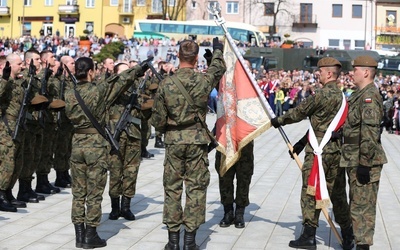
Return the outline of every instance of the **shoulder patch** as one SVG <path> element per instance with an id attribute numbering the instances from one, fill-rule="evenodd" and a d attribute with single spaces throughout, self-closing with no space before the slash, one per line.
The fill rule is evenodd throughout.
<path id="1" fill-rule="evenodd" d="M 372 103 L 372 98 L 367 98 L 363 101 L 366 103 Z"/>

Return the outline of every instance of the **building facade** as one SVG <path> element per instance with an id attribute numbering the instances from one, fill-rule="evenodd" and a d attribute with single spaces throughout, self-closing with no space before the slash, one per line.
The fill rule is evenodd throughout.
<path id="1" fill-rule="evenodd" d="M 73 37 L 84 35 L 84 33 L 94 34 L 101 36 L 117 34 L 128 38 L 132 37 L 134 29 L 134 19 L 158 18 L 162 18 L 162 6 L 160 0 L 7 0 L 0 0 L 0 36 L 14 38 L 24 35 L 34 36 L 60 34 L 60 36 Z M 185 9 L 182 13 L 186 13 Z M 181 18 L 185 18 L 184 14 Z"/>

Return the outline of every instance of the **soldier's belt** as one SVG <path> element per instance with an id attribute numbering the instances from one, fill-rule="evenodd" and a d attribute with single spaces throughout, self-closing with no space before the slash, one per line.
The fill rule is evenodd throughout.
<path id="1" fill-rule="evenodd" d="M 167 128 L 167 131 L 172 131 L 189 130 L 195 130 L 199 128 L 200 127 L 196 124 L 191 124 L 187 125 L 181 125 L 173 126 L 169 125 Z"/>
<path id="2" fill-rule="evenodd" d="M 74 132 L 74 133 L 79 134 L 98 134 L 98 131 L 94 128 L 87 128 L 83 129 L 76 129 Z"/>
<path id="3" fill-rule="evenodd" d="M 115 115 L 117 114 L 113 115 L 110 115 L 109 118 L 111 120 L 118 120 L 120 117 L 120 115 Z"/>
<path id="4" fill-rule="evenodd" d="M 17 117 L 6 114 L 5 117 L 6 119 L 12 121 L 16 121 L 17 119 Z"/>
<path id="5" fill-rule="evenodd" d="M 359 137 L 344 137 L 344 144 L 359 144 Z"/>

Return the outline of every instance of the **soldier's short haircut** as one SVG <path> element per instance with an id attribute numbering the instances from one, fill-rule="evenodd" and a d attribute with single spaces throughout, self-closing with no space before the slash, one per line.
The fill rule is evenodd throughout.
<path id="1" fill-rule="evenodd" d="M 27 60 L 32 58 L 33 54 L 36 54 L 40 56 L 40 54 L 36 49 L 32 48 L 28 50 L 27 50 L 24 55 L 24 59 Z"/>
<path id="2" fill-rule="evenodd" d="M 196 59 L 197 54 L 198 56 L 199 51 L 199 47 L 197 43 L 192 40 L 185 40 L 180 43 L 179 54 L 179 60 L 182 61 L 195 64 Z"/>
<path id="3" fill-rule="evenodd" d="M 87 57 L 80 57 L 82 58 L 78 58 L 75 63 L 75 76 L 77 80 L 79 80 L 87 78 L 89 70 L 94 70 L 94 63 L 92 59 Z"/>

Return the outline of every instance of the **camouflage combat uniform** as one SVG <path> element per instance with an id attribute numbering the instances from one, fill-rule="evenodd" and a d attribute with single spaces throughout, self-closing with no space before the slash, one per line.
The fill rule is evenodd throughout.
<path id="1" fill-rule="evenodd" d="M 350 187 L 350 208 L 356 244 L 361 244 L 372 245 L 375 226 L 376 208 L 380 177 L 383 165 L 388 162 L 380 140 L 380 125 L 383 115 L 383 106 L 382 99 L 377 88 L 372 82 L 361 90 L 353 92 L 349 99 L 349 110 L 347 118 L 343 128 L 344 143 L 342 147 L 342 155 L 340 163 L 340 167 L 345 167 L 348 174 Z M 358 165 L 370 167 L 370 182 L 365 185 L 358 183 L 356 175 Z"/>
<path id="2" fill-rule="evenodd" d="M 100 224 L 102 213 L 101 206 L 102 198 L 107 179 L 108 161 L 109 153 L 107 141 L 99 134 L 83 111 L 75 97 L 74 90 L 71 89 L 66 91 L 65 96 L 66 105 L 65 110 L 67 116 L 73 124 L 75 130 L 72 139 L 71 171 L 72 179 L 72 192 L 73 196 L 71 216 L 73 224 L 77 224 L 86 223 L 87 226 L 96 227 Z M 76 89 L 80 94 L 87 107 L 100 124 L 105 125 L 106 121 L 106 111 L 119 95 L 127 90 L 130 87 L 128 79 L 136 77 L 137 71 L 141 69 L 139 65 L 124 72 L 118 76 L 111 77 L 105 81 L 96 83 L 83 81 L 78 83 Z M 118 81 L 114 78 L 122 78 Z"/>
<path id="3" fill-rule="evenodd" d="M 329 82 L 313 96 L 308 97 L 297 106 L 278 118 L 279 123 L 282 125 L 299 122 L 308 117 L 315 133 L 318 143 L 320 143 L 328 127 L 339 110 L 342 103 L 342 93 L 336 85 L 336 81 Z M 336 222 L 343 228 L 349 228 L 351 225 L 351 219 L 349 215 L 349 207 L 346 195 L 345 171 L 339 167 L 340 157 L 340 141 L 331 139 L 323 148 L 322 163 L 324 169 L 327 187 L 333 206 L 333 210 Z M 314 157 L 313 149 L 309 143 L 307 143 L 305 154 L 305 158 L 302 169 L 302 179 L 303 181 L 301 193 L 301 206 L 303 218 L 303 225 L 308 225 L 314 227 L 318 227 L 319 217 L 321 210 L 316 208 L 316 203 L 315 196 L 307 194 L 308 179 L 313 165 Z"/>
<path id="4" fill-rule="evenodd" d="M 174 232 L 179 231 L 182 224 L 186 227 L 186 231 L 192 232 L 205 222 L 206 191 L 210 180 L 208 154 L 207 145 L 210 141 L 206 131 L 197 120 L 197 112 L 191 108 L 176 84 L 172 82 L 171 77 L 183 84 L 201 114 L 205 118 L 207 111 L 207 102 L 209 94 L 222 77 L 226 69 L 221 50 L 215 50 L 209 70 L 204 74 L 196 72 L 191 68 L 182 68 L 177 70 L 174 75 L 166 78 L 161 82 L 155 97 L 151 122 L 155 129 L 165 134 L 165 141 L 166 147 L 165 152 L 163 184 L 164 188 L 164 200 L 163 223 L 167 225 L 169 231 Z M 184 180 L 185 184 L 187 197 L 184 210 L 182 209 L 181 198 Z"/>
<path id="5" fill-rule="evenodd" d="M 241 155 L 238 161 L 222 176 L 220 174 L 221 153 L 218 150 L 216 153 L 215 164 L 215 168 L 219 176 L 219 185 L 221 201 L 222 205 L 226 206 L 234 203 L 238 206 L 245 207 L 249 205 L 249 187 L 251 182 L 251 178 L 253 174 L 254 166 L 254 153 L 253 155 L 254 142 L 252 141 L 245 146 L 241 151 Z M 236 197 L 234 197 L 234 181 L 236 175 L 236 184 L 237 186 L 236 191 Z"/>

